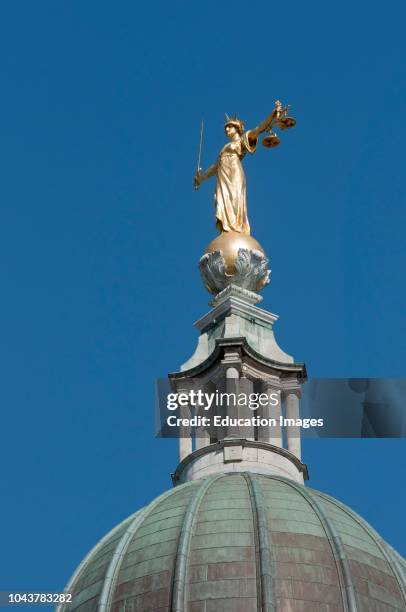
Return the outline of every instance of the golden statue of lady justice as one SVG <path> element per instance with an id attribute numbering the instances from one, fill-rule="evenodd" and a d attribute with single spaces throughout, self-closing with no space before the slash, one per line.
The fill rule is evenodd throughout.
<path id="1" fill-rule="evenodd" d="M 247 131 L 244 130 L 244 122 L 236 117 L 231 118 L 226 114 L 225 132 L 230 141 L 221 150 L 217 162 L 209 167 L 205 172 L 201 173 L 200 164 L 201 146 L 200 142 L 198 169 L 194 179 L 194 186 L 196 191 L 202 182 L 215 174 L 217 178 L 215 192 L 216 226 L 220 232 L 238 232 L 250 236 L 250 227 L 247 216 L 246 195 L 246 179 L 242 164 L 242 160 L 247 152 L 255 153 L 259 135 L 267 130 L 271 134 L 263 140 L 263 145 L 268 148 L 276 146 L 281 142 L 272 129 L 276 125 L 282 129 L 293 127 L 296 122 L 293 118 L 287 116 L 288 106 L 282 107 L 281 101 L 276 101 L 274 109 L 270 115 L 255 128 Z"/>

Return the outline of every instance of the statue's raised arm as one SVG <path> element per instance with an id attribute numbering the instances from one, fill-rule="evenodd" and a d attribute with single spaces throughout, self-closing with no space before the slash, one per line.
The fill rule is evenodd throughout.
<path id="1" fill-rule="evenodd" d="M 267 130 L 271 134 L 263 140 L 263 145 L 269 148 L 279 144 L 279 139 L 272 130 L 275 125 L 283 129 L 295 126 L 295 120 L 287 116 L 288 107 L 282 107 L 281 102 L 276 101 L 272 113 L 255 128 L 247 131 L 243 128 L 245 123 L 236 116 L 232 118 L 227 115 L 224 128 L 229 141 L 221 150 L 217 162 L 202 172 L 198 169 L 194 179 L 194 186 L 197 190 L 201 183 L 212 176 L 217 176 L 215 193 L 216 225 L 220 232 L 228 232 L 232 231 L 250 235 L 250 228 L 247 216 L 246 197 L 246 179 L 241 162 L 247 152 L 255 153 L 259 135 Z"/>

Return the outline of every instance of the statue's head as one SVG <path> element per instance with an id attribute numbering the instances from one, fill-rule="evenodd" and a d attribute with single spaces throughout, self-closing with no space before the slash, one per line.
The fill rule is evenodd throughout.
<path id="1" fill-rule="evenodd" d="M 224 127 L 226 133 L 228 137 L 232 137 L 235 132 L 241 135 L 244 130 L 244 123 L 242 120 L 238 119 L 236 115 L 232 118 L 225 114 L 226 120 Z"/>

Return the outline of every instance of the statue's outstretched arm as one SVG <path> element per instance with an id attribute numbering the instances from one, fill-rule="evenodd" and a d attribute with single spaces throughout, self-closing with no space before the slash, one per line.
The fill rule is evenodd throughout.
<path id="1" fill-rule="evenodd" d="M 216 175 L 217 173 L 218 167 L 218 163 L 216 163 L 212 165 L 203 173 L 199 173 L 195 175 L 194 181 L 194 185 L 195 189 L 198 189 L 199 185 L 204 181 L 212 176 Z"/>
<path id="2" fill-rule="evenodd" d="M 250 137 L 254 138 L 258 138 L 258 136 L 262 133 L 266 131 L 271 127 L 273 123 L 277 113 L 277 109 L 275 108 L 269 116 L 264 120 L 255 128 L 250 130 L 249 133 Z"/>
<path id="3" fill-rule="evenodd" d="M 208 178 L 217 174 L 218 164 L 219 163 L 214 163 L 216 164 L 211 165 L 204 173 L 200 174 L 200 182 L 202 182 Z"/>

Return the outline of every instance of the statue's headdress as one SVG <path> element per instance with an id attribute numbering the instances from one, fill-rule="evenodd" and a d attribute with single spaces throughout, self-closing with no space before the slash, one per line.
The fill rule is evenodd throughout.
<path id="1" fill-rule="evenodd" d="M 236 127 L 240 134 L 242 134 L 244 130 L 244 121 L 238 119 L 236 113 L 232 119 L 226 112 L 225 117 L 226 119 L 225 126 L 230 125 L 232 125 Z"/>

